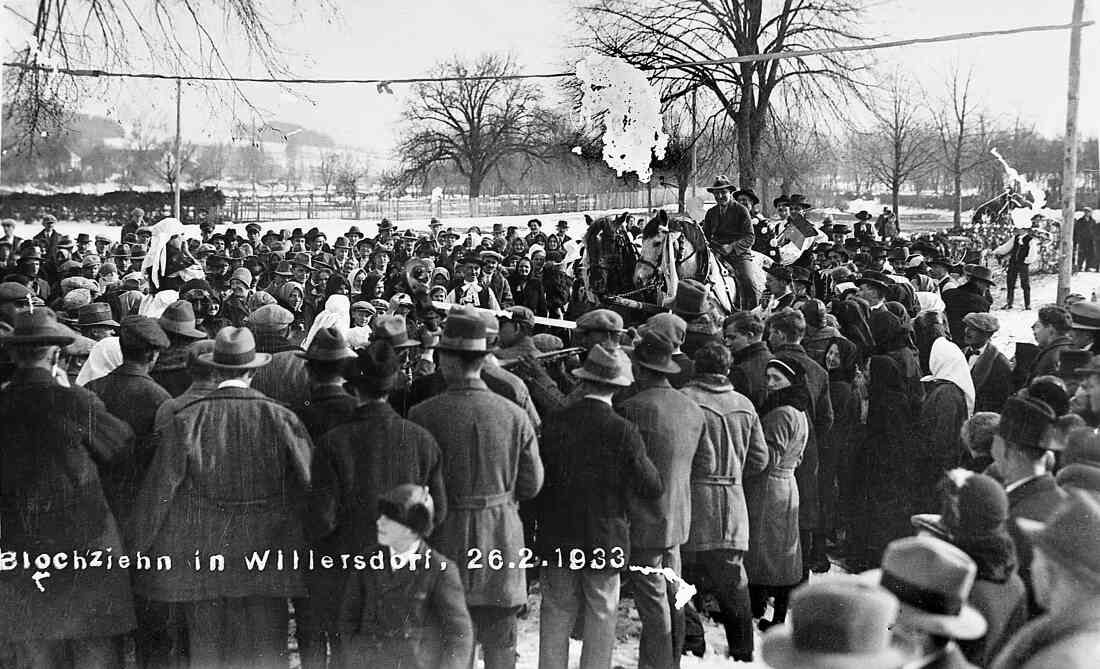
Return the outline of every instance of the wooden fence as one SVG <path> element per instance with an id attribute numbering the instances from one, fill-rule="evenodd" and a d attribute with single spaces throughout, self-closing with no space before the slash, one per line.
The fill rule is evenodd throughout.
<path id="1" fill-rule="evenodd" d="M 471 216 L 535 216 L 578 211 L 595 211 L 676 206 L 676 190 L 667 188 L 655 188 L 651 191 L 622 191 L 588 194 L 529 194 L 479 197 L 448 197 L 434 201 L 429 197 L 382 198 L 367 196 L 356 199 L 313 193 L 260 196 L 242 195 L 228 197 L 222 210 L 225 222 L 240 223 L 311 219 L 379 220 L 384 217 L 394 221 L 417 219 L 466 217 Z"/>

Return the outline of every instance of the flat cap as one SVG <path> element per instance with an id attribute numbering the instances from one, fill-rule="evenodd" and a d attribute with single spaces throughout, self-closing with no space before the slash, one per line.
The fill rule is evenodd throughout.
<path id="1" fill-rule="evenodd" d="M 248 320 L 250 328 L 257 331 L 271 331 L 280 330 L 292 324 L 294 320 L 293 314 L 288 310 L 276 304 L 269 304 L 261 307 L 251 313 Z"/>
<path id="2" fill-rule="evenodd" d="M 166 349 L 170 347 L 170 342 L 156 320 L 141 315 L 126 315 L 120 322 L 119 334 L 121 348 L 140 347 L 150 349 Z"/>
<path id="3" fill-rule="evenodd" d="M 517 324 L 525 324 L 531 327 L 535 326 L 535 316 L 532 310 L 524 306 L 512 306 L 506 310 L 509 314 L 508 320 Z"/>
<path id="4" fill-rule="evenodd" d="M 616 312 L 606 309 L 598 309 L 582 314 L 576 321 L 576 329 L 580 331 L 602 331 L 620 333 L 624 332 L 622 317 Z"/>
<path id="5" fill-rule="evenodd" d="M 15 282 L 4 282 L 0 284 L 0 303 L 12 302 L 28 298 L 33 293 L 25 286 Z"/>
<path id="6" fill-rule="evenodd" d="M 974 312 L 966 315 L 963 319 L 963 323 L 972 327 L 976 330 L 990 334 L 997 332 L 999 329 L 999 322 L 995 317 L 987 313 Z"/>

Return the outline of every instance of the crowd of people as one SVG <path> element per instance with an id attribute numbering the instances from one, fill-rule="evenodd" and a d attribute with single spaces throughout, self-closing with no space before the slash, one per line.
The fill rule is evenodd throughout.
<path id="1" fill-rule="evenodd" d="M 892 213 L 819 225 L 794 262 L 771 264 L 758 305 L 715 320 L 705 284 L 684 278 L 667 308 L 635 324 L 610 308 L 587 309 L 568 331 L 556 322 L 549 274 L 571 275 L 580 247 L 566 227 L 456 232 L 433 220 L 428 233 L 399 233 L 384 219 L 370 238 L 353 225 L 331 244 L 320 230 L 189 231 L 172 218 L 149 225 L 136 210 L 117 238 L 59 235 L 49 214 L 32 240 L 14 238 L 14 222 L 2 222 L 0 299 L 0 667 L 287 667 L 292 639 L 303 667 L 469 667 L 479 655 L 487 669 L 517 666 L 517 626 L 536 584 L 540 595 L 538 664 L 546 669 L 570 667 L 570 638 L 582 640 L 580 667 L 611 667 L 621 596 L 631 597 L 641 622 L 638 667 L 678 667 L 683 653 L 703 654 L 702 616 L 722 625 L 731 661 L 762 659 L 771 667 L 1092 667 L 1100 646 L 1100 304 L 1078 295 L 1037 309 L 1033 344 L 997 351 L 989 267 L 953 262 L 940 239 L 905 240 Z M 724 254 L 759 252 L 778 259 L 813 207 L 800 195 L 776 200 L 769 220 L 754 193 L 719 178 L 710 220 Z M 1026 276 L 1026 231 L 1003 254 Z"/>

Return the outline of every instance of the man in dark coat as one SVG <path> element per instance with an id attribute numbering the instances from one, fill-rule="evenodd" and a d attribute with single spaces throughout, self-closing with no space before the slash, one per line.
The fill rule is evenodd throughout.
<path id="1" fill-rule="evenodd" d="M 1031 265 L 1038 261 L 1040 241 L 1031 234 L 1030 230 L 1017 230 L 1015 234 L 1004 244 L 994 250 L 993 254 L 1000 259 L 1007 259 L 1007 273 L 1006 278 L 1007 300 L 1004 309 L 1013 309 L 1015 286 L 1018 278 L 1022 290 L 1025 310 L 1030 310 L 1030 299 L 1031 295 L 1029 269 Z M 1033 225 L 1037 225 L 1042 218 L 1041 214 L 1037 214 L 1031 218 Z"/>
<path id="2" fill-rule="evenodd" d="M 1058 363 L 1061 351 L 1074 348 L 1069 332 L 1072 326 L 1072 319 L 1067 309 L 1059 305 L 1049 305 L 1039 309 L 1037 320 L 1031 327 L 1039 350 L 1026 378 L 1026 385 L 1030 385 L 1031 381 L 1040 376 L 1057 374 L 1059 367 Z"/>
<path id="3" fill-rule="evenodd" d="M 714 447 L 706 430 L 704 414 L 698 405 L 670 385 L 668 378 L 681 370 L 673 360 L 674 342 L 660 329 L 645 325 L 639 328 L 640 340 L 634 348 L 634 373 L 638 392 L 619 405 L 619 412 L 638 427 L 646 446 L 646 453 L 662 474 L 663 494 L 655 500 L 632 498 L 631 503 L 631 565 L 657 570 L 669 568 L 679 575 L 681 571 L 680 546 L 688 540 L 691 520 L 691 477 L 712 475 L 715 462 Z M 642 669 L 678 667 L 684 640 L 684 610 L 675 608 L 675 586 L 658 572 L 631 572 L 634 598 L 642 624 L 638 667 Z"/>
<path id="4" fill-rule="evenodd" d="M 757 412 L 748 398 L 734 390 L 726 374 L 730 366 L 730 353 L 724 346 L 714 343 L 699 349 L 694 356 L 695 378 L 682 392 L 703 409 L 707 431 L 716 453 L 716 470 L 710 475 L 692 478 L 692 519 L 689 540 L 683 547 L 685 570 L 705 574 L 716 593 L 726 634 L 730 656 L 736 661 L 752 661 L 753 653 L 752 615 L 743 558 L 748 547 L 749 521 L 743 486 L 744 477 L 763 471 L 768 464 L 769 454 Z"/>
<path id="5" fill-rule="evenodd" d="M 705 189 L 714 195 L 716 204 L 707 210 L 702 223 L 702 228 L 705 236 L 716 252 L 731 268 L 736 279 L 740 293 L 739 300 L 741 309 L 751 309 L 756 307 L 760 297 L 755 284 L 751 279 L 755 271 L 750 265 L 752 248 L 755 241 L 751 213 L 741 204 L 732 200 L 730 192 L 735 189 L 726 176 L 720 175 L 711 187 Z"/>
<path id="6" fill-rule="evenodd" d="M 257 353 L 252 333 L 244 328 L 225 327 L 216 335 L 213 353 L 201 355 L 199 361 L 217 369 L 219 388 L 181 409 L 162 432 L 160 444 L 132 515 L 130 549 L 148 554 L 171 556 L 176 569 L 135 573 L 135 586 L 142 595 L 155 601 L 183 602 L 191 663 L 200 666 L 284 667 L 288 660 L 287 642 L 289 622 L 287 598 L 306 595 L 300 571 L 275 568 L 276 549 L 288 554 L 304 549 L 302 520 L 310 477 L 311 442 L 304 426 L 291 411 L 248 386 L 256 369 L 270 362 L 271 354 Z"/>
<path id="7" fill-rule="evenodd" d="M 616 390 L 633 383 L 630 362 L 620 350 L 609 351 L 598 345 L 590 351 L 583 367 L 572 372 L 581 382 L 583 398 L 549 416 L 543 430 L 542 451 L 546 469 L 546 481 L 537 502 L 539 522 L 538 555 L 552 556 L 579 548 L 590 560 L 591 566 L 578 571 L 556 563 L 543 571 L 539 655 L 540 667 L 564 667 L 569 665 L 569 634 L 584 607 L 582 666 L 611 666 L 621 571 L 630 555 L 629 494 L 650 500 L 662 493 L 661 478 L 652 461 L 647 457 L 641 435 L 633 424 L 615 413 L 610 403 Z"/>
<path id="8" fill-rule="evenodd" d="M 466 592 L 477 641 L 482 645 L 487 669 L 515 667 L 517 614 L 527 599 L 525 571 L 519 568 L 495 570 L 483 568 L 492 555 L 500 555 L 505 562 L 522 563 L 524 535 L 517 502 L 533 498 L 541 488 L 544 475 L 534 424 L 521 408 L 490 391 L 481 374 L 488 347 L 487 323 L 469 309 L 455 308 L 447 316 L 439 346 L 439 366 L 447 385 L 447 391 L 412 407 L 408 418 L 432 434 L 442 449 L 444 477 L 448 487 L 448 515 L 434 537 L 438 549 L 456 561 Z"/>
<path id="9" fill-rule="evenodd" d="M 320 553 L 332 555 L 361 552 L 377 541 L 375 521 L 378 515 L 377 500 L 382 493 L 400 484 L 409 483 L 428 487 L 435 504 L 435 525 L 447 515 L 447 499 L 443 481 L 440 449 L 435 440 L 425 429 L 401 418 L 389 404 L 387 396 L 393 389 L 400 370 L 400 360 L 389 342 L 377 340 L 361 351 L 347 366 L 348 385 L 354 390 L 357 405 L 347 419 L 318 437 L 313 465 L 313 486 L 307 530 L 312 547 Z M 300 608 L 296 606 L 299 646 L 304 668 L 324 667 L 326 636 L 335 657 L 339 652 L 339 640 L 332 637 L 346 577 L 342 572 L 316 571 L 305 575 L 310 599 Z"/>
<path id="10" fill-rule="evenodd" d="M 802 536 L 803 564 L 805 569 L 820 572 L 828 571 L 829 565 L 825 552 L 825 537 L 821 531 L 820 496 L 818 492 L 818 471 L 819 460 L 817 447 L 819 436 L 831 429 L 834 417 L 829 387 L 829 374 L 807 354 L 801 344 L 806 328 L 805 318 L 801 312 L 793 309 L 786 309 L 772 316 L 767 323 L 769 334 L 769 348 L 774 356 L 781 360 L 794 360 L 805 370 L 806 387 L 810 397 L 810 432 L 801 462 L 795 472 L 800 495 L 799 526 Z"/>
<path id="11" fill-rule="evenodd" d="M 728 316 L 723 324 L 723 340 L 732 353 L 732 364 L 729 374 L 731 382 L 736 390 L 750 399 L 758 411 L 763 404 L 767 394 L 765 370 L 767 364 L 773 357 L 763 340 L 764 323 L 759 316 L 750 312 L 739 312 Z"/>
<path id="12" fill-rule="evenodd" d="M 981 412 L 985 411 L 999 413 L 1005 401 L 1014 391 L 1012 380 L 1012 368 L 1007 358 L 991 343 L 990 338 L 1000 328 L 996 318 L 986 313 L 972 313 L 963 317 L 965 350 L 964 351 L 969 363 L 976 394 L 974 412 Z"/>
<path id="13" fill-rule="evenodd" d="M 1039 400 L 1014 396 L 1005 403 L 991 450 L 994 464 L 1004 483 L 1009 503 L 1009 529 L 1017 548 L 1020 575 L 1028 589 L 1032 613 L 1037 612 L 1031 570 L 1032 550 L 1028 537 L 1019 530 L 1016 519 L 1023 518 L 1046 523 L 1066 497 L 1051 474 L 1046 471 L 1046 452 L 1041 444 L 1045 433 L 1054 421 L 1054 412 L 1046 403 Z"/>
<path id="14" fill-rule="evenodd" d="M 1092 217 L 1092 209 L 1085 207 L 1081 217 L 1074 222 L 1073 232 L 1075 253 L 1074 269 L 1078 271 L 1093 269 L 1096 265 L 1094 254 L 1093 244 L 1096 233 L 1096 224 Z"/>
<path id="15" fill-rule="evenodd" d="M 349 360 L 355 358 L 355 354 L 350 348 L 343 334 L 337 328 L 321 328 L 316 333 L 307 351 L 294 354 L 303 359 L 310 379 L 309 398 L 293 409 L 304 424 L 312 439 L 315 440 L 350 417 L 358 403 L 344 388 L 344 374 Z"/>
<path id="16" fill-rule="evenodd" d="M 248 328 L 255 332 L 257 352 L 271 354 L 271 362 L 258 370 L 250 386 L 271 398 L 290 406 L 300 405 L 308 399 L 310 382 L 304 359 L 297 355 L 302 350 L 287 339 L 295 317 L 290 311 L 278 305 L 263 305 L 249 316 Z"/>
<path id="17" fill-rule="evenodd" d="M 156 364 L 150 369 L 150 376 L 173 397 L 177 397 L 186 391 L 191 384 L 192 379 L 188 371 L 188 363 L 190 348 L 195 341 L 208 338 L 206 333 L 197 328 L 193 306 L 187 300 L 178 300 L 167 307 L 157 321 L 171 345 L 159 355 Z"/>
<path id="18" fill-rule="evenodd" d="M 988 268 L 978 265 L 968 265 L 963 269 L 968 281 L 957 288 L 944 290 L 941 295 L 945 305 L 945 313 L 952 340 L 956 342 L 961 342 L 965 341 L 963 318 L 970 313 L 988 313 L 992 302 L 986 297 L 989 287 L 993 285 L 992 275 Z"/>
<path id="19" fill-rule="evenodd" d="M 128 570 L 93 565 L 87 556 L 124 553 L 120 532 L 99 481 L 98 467 L 130 456 L 134 435 L 126 423 L 111 414 L 96 395 L 82 388 L 61 386 L 53 373 L 62 348 L 75 339 L 46 308 L 14 315 L 14 331 L 3 340 L 16 368 L 10 384 L 0 392 L 0 421 L 5 429 L 0 445 L 0 518 L 4 551 L 64 556 L 69 559 L 45 570 L 6 569 L 1 571 L 0 644 L 14 651 L 15 666 L 46 667 L 72 666 L 117 667 L 123 664 L 122 635 L 136 627 Z M 87 568 L 76 568 L 74 554 L 84 556 Z"/>

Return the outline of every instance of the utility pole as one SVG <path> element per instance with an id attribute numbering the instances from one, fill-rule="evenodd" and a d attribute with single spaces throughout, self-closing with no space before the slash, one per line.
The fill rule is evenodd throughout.
<path id="1" fill-rule="evenodd" d="M 1077 128 L 1080 81 L 1081 39 L 1081 25 L 1084 9 L 1084 0 L 1074 0 L 1069 55 L 1066 121 L 1064 139 L 1064 152 L 1062 186 L 1062 214 L 1061 237 L 1059 243 L 1061 259 L 1058 282 L 1057 295 L 1058 303 L 1062 303 L 1071 291 L 1071 279 L 1074 261 L 1073 246 L 1073 232 L 1076 203 L 1077 145 Z"/>
<path id="2" fill-rule="evenodd" d="M 692 178 L 691 191 L 692 198 L 695 198 L 697 193 L 697 143 L 698 139 L 697 134 L 697 89 L 692 89 L 691 114 L 692 127 L 691 178 Z"/>
<path id="3" fill-rule="evenodd" d="M 174 146 L 174 192 L 173 215 L 177 220 L 181 220 L 180 186 L 181 168 L 181 157 L 180 153 L 181 139 L 181 79 L 176 79 L 176 130 Z"/>

